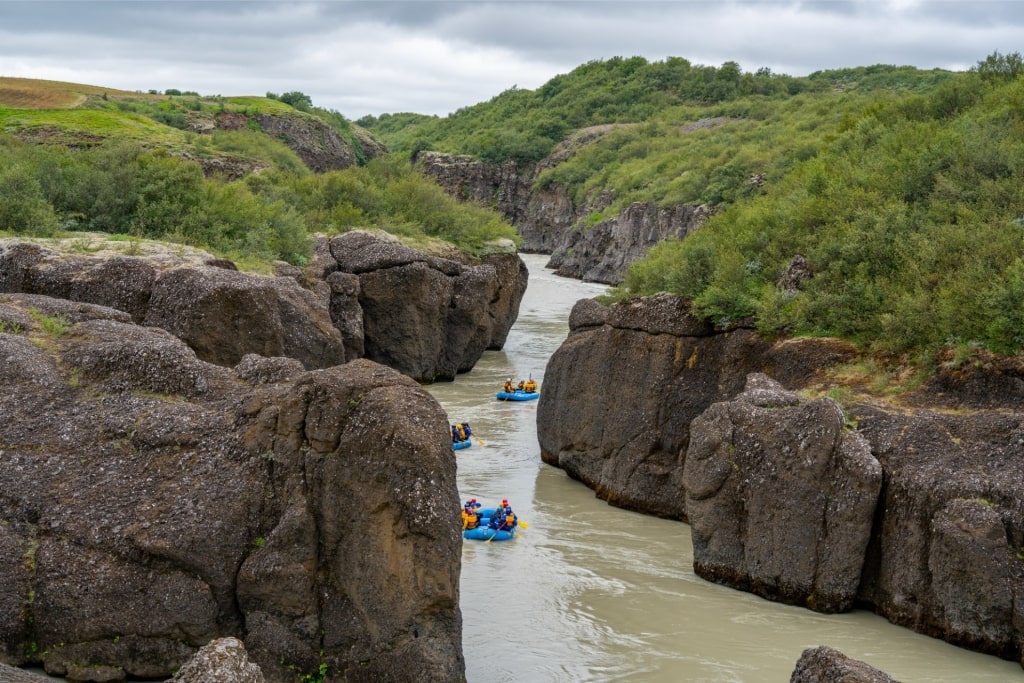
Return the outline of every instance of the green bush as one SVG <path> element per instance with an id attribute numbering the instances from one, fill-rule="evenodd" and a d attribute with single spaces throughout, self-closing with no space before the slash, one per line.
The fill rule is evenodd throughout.
<path id="1" fill-rule="evenodd" d="M 405 160 L 389 159 L 342 171 L 312 175 L 286 148 L 264 136 L 244 132 L 214 136 L 210 149 L 230 149 L 235 156 L 250 152 L 261 158 L 279 156 L 279 167 L 235 181 L 205 176 L 199 164 L 158 149 L 148 149 L 128 141 L 115 141 L 80 150 L 26 144 L 0 134 L 0 230 L 13 234 L 54 236 L 61 225 L 68 229 L 97 231 L 178 242 L 204 248 L 239 259 L 282 260 L 301 265 L 311 256 L 313 232 L 338 233 L 360 227 L 390 229 L 417 240 L 425 238 L 446 240 L 471 252 L 485 252 L 488 242 L 499 238 L 518 239 L 514 229 L 489 209 L 459 204 Z"/>
<path id="2" fill-rule="evenodd" d="M 975 344 L 1007 353 L 1024 349 L 1024 231 L 1024 119 L 1018 107 L 1024 100 L 1024 80 L 982 79 L 969 72 L 927 94 L 863 102 L 861 111 L 848 110 L 836 118 L 815 154 L 790 163 L 788 173 L 769 156 L 759 156 L 749 146 L 737 148 L 730 162 L 721 157 L 710 174 L 689 170 L 704 199 L 717 194 L 721 210 L 687 240 L 660 245 L 629 270 L 623 287 L 630 294 L 672 291 L 693 300 L 696 311 L 722 324 L 753 313 L 765 334 L 834 334 L 863 343 L 867 348 L 915 357 L 950 343 Z M 775 283 L 796 254 L 805 256 L 814 275 L 796 292 L 783 292 Z M 751 193 L 740 183 L 741 174 L 760 165 L 777 178 L 766 191 Z"/>

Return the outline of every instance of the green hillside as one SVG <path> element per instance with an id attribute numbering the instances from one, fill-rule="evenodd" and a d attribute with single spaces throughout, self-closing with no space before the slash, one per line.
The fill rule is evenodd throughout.
<path id="1" fill-rule="evenodd" d="M 732 62 L 718 68 L 693 66 L 681 59 L 652 64 L 638 58 L 587 64 L 532 91 L 514 89 L 445 119 L 381 117 L 361 120 L 397 151 L 427 149 L 530 162 L 542 158 L 577 127 L 611 123 L 606 134 L 539 176 L 537 184 L 564 187 L 580 208 L 597 192 L 616 197 L 614 205 L 594 221 L 637 201 L 660 205 L 705 204 L 715 209 L 709 222 L 685 240 L 664 243 L 632 267 L 617 296 L 670 291 L 692 299 L 697 311 L 724 327 L 751 318 L 767 335 L 835 335 L 853 340 L 893 361 L 927 366 L 939 349 L 954 347 L 965 358 L 976 348 L 1016 354 L 1024 347 L 1024 87 L 1021 56 L 994 53 L 968 72 L 927 71 L 886 65 L 814 73 L 805 78 L 741 72 Z M 811 274 L 796 290 L 779 286 L 780 278 L 797 255 L 805 258 Z"/>
<path id="2" fill-rule="evenodd" d="M 335 234 L 356 228 L 383 229 L 425 249 L 446 242 L 471 253 L 485 253 L 496 240 L 517 239 L 514 229 L 490 210 L 458 204 L 406 163 L 393 158 L 367 158 L 366 145 L 380 145 L 338 113 L 318 108 L 301 92 L 255 97 L 201 96 L 194 92 L 132 93 L 93 86 L 27 79 L 0 78 L 0 234 L 48 237 L 81 231 L 169 241 L 211 250 L 255 269 L 267 269 L 272 259 L 301 264 L 309 258 L 314 233 Z M 288 121 L 301 133 L 331 128 L 351 143 L 354 165 L 344 170 L 312 173 L 288 139 Z M 280 132 L 272 135 L 261 128 L 270 116 Z M 321 128 L 302 125 L 312 121 Z"/>

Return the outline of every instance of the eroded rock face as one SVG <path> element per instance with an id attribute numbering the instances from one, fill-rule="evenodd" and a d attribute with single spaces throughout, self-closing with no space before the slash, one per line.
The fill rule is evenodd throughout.
<path id="1" fill-rule="evenodd" d="M 202 646 L 221 637 L 238 637 L 270 683 L 293 681 L 298 673 L 328 672 L 327 680 L 458 681 L 464 678 L 458 593 L 461 535 L 451 512 L 459 503 L 446 414 L 414 380 L 366 359 L 310 372 L 293 359 L 245 356 L 235 369 L 202 362 L 181 340 L 159 329 L 132 324 L 124 312 L 71 302 L 78 317 L 63 330 L 48 331 L 43 325 L 47 312 L 68 307 L 68 302 L 27 295 L 4 295 L 0 301 L 0 358 L 0 565 L 0 661 L 14 665 L 39 662 L 50 674 L 88 681 L 170 677 Z"/>
<path id="2" fill-rule="evenodd" d="M 615 284 L 621 283 L 630 264 L 644 256 L 653 245 L 670 238 L 683 238 L 698 228 L 710 214 L 708 207 L 701 205 L 679 205 L 670 209 L 663 209 L 653 204 L 634 203 L 616 215 L 585 227 L 578 224 L 570 231 L 564 232 L 559 243 L 553 252 L 548 265 L 560 275 L 588 281 Z"/>
<path id="3" fill-rule="evenodd" d="M 327 240 L 317 250 L 316 272 L 326 273 L 332 288 L 332 313 L 357 300 L 362 316 L 362 341 L 365 357 L 392 367 L 422 383 L 450 379 L 472 368 L 486 349 L 501 349 L 516 318 L 527 285 L 528 271 L 519 256 L 513 253 L 488 255 L 482 262 L 473 264 L 426 254 L 412 249 L 384 235 L 355 231 Z M 342 326 L 343 312 L 335 314 L 335 324 Z"/>
<path id="4" fill-rule="evenodd" d="M 833 399 L 804 400 L 761 373 L 749 375 L 745 390 L 732 401 L 714 404 L 694 420 L 682 478 L 693 539 L 694 569 L 701 577 L 758 594 L 773 600 L 802 605 L 821 612 L 847 611 L 854 605 L 882 478 L 882 468 L 871 454 L 866 441 L 854 431 L 846 430 L 843 412 Z"/>
<path id="5" fill-rule="evenodd" d="M 881 410 L 871 406 L 858 406 L 854 416 L 885 471 L 886 482 L 878 504 L 880 512 L 868 554 L 863 594 L 890 621 L 963 646 L 1011 659 L 1019 659 L 1024 635 L 1021 604 L 1024 599 L 1024 565 L 1020 550 L 1024 543 L 1024 417 L 1006 410 L 955 414 L 921 411 L 906 413 Z"/>
<path id="6" fill-rule="evenodd" d="M 719 332 L 687 318 L 685 304 L 663 295 L 605 307 L 593 300 L 578 301 L 570 318 L 570 334 L 549 361 L 538 409 L 538 434 L 544 460 L 586 483 L 610 503 L 661 516 L 689 519 L 693 526 L 695 569 L 706 577 L 769 597 L 825 611 L 848 609 L 854 602 L 871 607 L 893 622 L 965 647 L 1020 661 L 1024 640 L 1024 421 L 1018 389 L 1019 360 L 989 358 L 970 368 L 950 367 L 901 404 L 847 404 L 842 412 L 830 399 L 809 400 L 791 392 L 804 387 L 824 393 L 828 368 L 857 359 L 856 348 L 836 339 L 791 339 L 769 344 L 747 328 Z M 994 397 L 983 388 L 1006 387 L 1002 404 L 992 410 Z M 955 412 L 925 409 L 931 400 Z"/>
<path id="7" fill-rule="evenodd" d="M 365 160 L 380 156 L 384 151 L 383 146 L 364 130 L 350 123 L 350 135 L 346 140 L 335 129 L 314 117 L 297 112 L 291 115 L 259 114 L 251 116 L 241 112 L 219 112 L 215 119 L 216 127 L 227 130 L 240 130 L 252 125 L 274 138 L 282 141 L 297 154 L 310 170 L 317 172 L 345 169 L 356 165 L 361 159 Z"/>
<path id="8" fill-rule="evenodd" d="M 797 383 L 807 381 L 826 358 L 835 363 L 853 351 L 823 339 L 817 352 L 806 347 L 781 362 L 770 345 L 747 328 L 721 333 L 689 313 L 689 306 L 682 299 L 668 294 L 637 299 L 608 307 L 587 298 L 576 303 L 570 316 L 570 335 L 549 360 L 537 412 L 537 426 L 542 458 L 595 489 L 599 497 L 615 505 L 669 518 L 687 519 L 682 474 L 692 421 L 714 402 L 730 399 L 743 389 L 748 373 L 777 368 L 779 373 Z"/>
<path id="9" fill-rule="evenodd" d="M 711 213 L 704 205 L 684 205 L 663 209 L 653 204 L 636 203 L 613 215 L 603 215 L 613 199 L 604 193 L 589 197 L 579 206 L 561 186 L 553 185 L 537 188 L 539 174 L 569 158 L 576 150 L 608 132 L 611 127 L 595 127 L 593 131 L 581 134 L 563 144 L 548 158 L 533 166 L 521 167 L 513 161 L 494 163 L 477 161 L 470 157 L 423 151 L 415 158 L 422 168 L 453 196 L 495 208 L 516 227 L 523 240 L 522 251 L 552 254 L 548 265 L 559 275 L 608 284 L 621 284 L 629 264 L 645 255 L 650 246 L 669 238 L 682 238 L 700 226 Z"/>

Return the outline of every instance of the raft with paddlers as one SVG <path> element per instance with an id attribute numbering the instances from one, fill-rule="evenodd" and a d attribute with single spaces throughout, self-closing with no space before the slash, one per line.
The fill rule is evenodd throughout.
<path id="1" fill-rule="evenodd" d="M 451 437 L 454 450 L 459 450 L 471 447 L 472 429 L 466 421 L 458 424 L 451 424 Z"/>
<path id="2" fill-rule="evenodd" d="M 501 391 L 496 394 L 496 399 L 504 401 L 512 400 L 517 401 L 527 401 L 539 398 L 539 388 L 531 373 L 527 380 L 521 380 L 515 385 L 510 378 L 504 383 Z"/>
<path id="3" fill-rule="evenodd" d="M 510 540 L 517 536 L 520 528 L 526 528 L 526 523 L 521 521 L 511 508 L 506 498 L 501 505 L 493 508 L 484 508 L 473 498 L 464 505 L 462 513 L 463 531 L 463 538 L 469 540 L 497 541 Z"/>

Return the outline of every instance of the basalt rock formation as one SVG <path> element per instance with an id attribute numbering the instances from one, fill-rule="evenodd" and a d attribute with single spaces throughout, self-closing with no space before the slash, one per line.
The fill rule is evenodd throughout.
<path id="1" fill-rule="evenodd" d="M 221 111 L 211 118 L 195 118 L 192 122 L 192 131 L 202 133 L 211 132 L 213 128 L 228 130 L 241 130 L 253 128 L 282 141 L 297 154 L 311 171 L 320 172 L 345 169 L 384 153 L 384 147 L 367 132 L 354 124 L 349 123 L 350 133 L 348 137 L 344 137 L 335 129 L 313 116 L 297 112 L 288 115 L 260 114 L 251 115 L 240 112 Z"/>
<path id="2" fill-rule="evenodd" d="M 715 402 L 730 399 L 743 389 L 748 373 L 763 371 L 786 378 L 796 385 L 808 382 L 819 370 L 854 356 L 853 346 L 837 340 L 796 341 L 776 348 L 745 327 L 718 334 L 709 324 L 689 314 L 689 304 L 675 296 L 661 295 L 610 307 L 603 306 L 591 299 L 580 300 L 571 311 L 569 336 L 549 360 L 537 411 L 537 426 L 542 458 L 595 489 L 599 497 L 617 506 L 669 518 L 687 519 L 681 468 L 690 438 L 691 422 Z"/>
<path id="3" fill-rule="evenodd" d="M 355 231 L 330 239 L 318 240 L 315 259 L 307 270 L 311 277 L 331 285 L 331 315 L 339 329 L 355 330 L 361 320 L 361 330 L 347 335 L 345 347 L 363 345 L 363 356 L 390 366 L 422 382 L 453 379 L 457 374 L 471 369 L 486 349 L 501 349 L 518 314 L 519 306 L 527 286 L 528 272 L 520 257 L 512 252 L 489 254 L 476 263 L 425 254 L 384 235 Z M 360 314 L 346 316 L 344 310 L 356 311 Z"/>
<path id="4" fill-rule="evenodd" d="M 568 159 L 580 148 L 608 132 L 612 126 L 599 126 L 581 132 L 561 145 L 551 156 L 534 166 L 521 166 L 512 160 L 501 163 L 481 162 L 469 157 L 422 151 L 415 158 L 421 168 L 451 194 L 460 199 L 480 203 L 499 211 L 518 231 L 523 240 L 522 252 L 552 254 L 548 265 L 559 275 L 608 284 L 620 284 L 629 264 L 643 256 L 652 245 L 672 237 L 681 238 L 696 229 L 710 215 L 708 207 L 701 205 L 681 205 L 670 208 L 660 208 L 653 204 L 635 203 L 613 215 L 603 215 L 614 199 L 606 193 L 598 193 L 578 203 L 565 189 L 554 184 L 542 187 L 537 184 L 540 173 Z"/>
<path id="5" fill-rule="evenodd" d="M 807 402 L 761 373 L 750 374 L 746 387 L 733 401 L 714 403 L 692 422 L 682 481 L 692 532 L 695 571 L 704 578 L 774 599 L 826 612 L 848 611 L 855 603 L 882 478 L 882 470 L 861 433 L 847 429 L 842 408 L 830 397 Z"/>
<path id="6" fill-rule="evenodd" d="M 743 326 L 720 331 L 689 315 L 687 302 L 667 294 L 606 306 L 584 299 L 572 309 L 569 335 L 549 361 L 536 415 L 542 459 L 587 484 L 610 504 L 691 523 L 696 572 L 707 579 L 827 613 L 865 605 L 897 624 L 962 646 L 1018 661 L 1024 649 L 1024 437 L 1020 361 L 983 358 L 962 368 L 947 366 L 913 395 L 898 403 L 847 402 L 843 405 L 823 396 L 835 384 L 826 371 L 859 358 L 852 344 L 830 339 L 794 339 L 770 343 Z"/>
<path id="7" fill-rule="evenodd" d="M 277 278 L 240 273 L 232 263 L 200 252 L 172 252 L 164 246 L 143 254 L 69 253 L 14 239 L 0 243 L 0 292 L 37 294 L 115 308 L 129 314 L 135 323 L 162 328 L 186 342 L 202 360 L 231 367 L 248 354 L 291 357 L 308 369 L 327 368 L 362 356 L 386 364 L 423 383 L 449 379 L 472 368 L 486 349 L 500 349 L 517 315 L 529 273 L 511 248 L 474 261 L 456 254 L 444 259 L 410 249 L 381 233 L 353 232 L 332 239 L 320 238 L 316 258 L 305 271 L 281 264 Z"/>
<path id="8" fill-rule="evenodd" d="M 459 502 L 446 415 L 434 399 L 413 380 L 365 358 L 324 369 L 306 370 L 298 359 L 244 355 L 233 368 L 202 361 L 181 339 L 160 328 L 136 324 L 129 313 L 108 307 L 39 295 L 0 294 L 0 534 L 0 663 L 42 665 L 48 673 L 82 681 L 169 678 L 204 645 L 219 638 L 238 637 L 269 683 L 293 682 L 299 675 L 326 675 L 325 681 L 463 681 L 459 606 L 460 531 L 451 511 Z"/>

